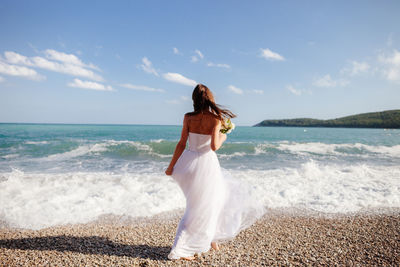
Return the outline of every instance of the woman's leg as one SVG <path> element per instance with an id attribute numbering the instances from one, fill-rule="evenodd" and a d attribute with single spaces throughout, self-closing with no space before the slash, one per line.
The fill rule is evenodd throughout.
<path id="1" fill-rule="evenodd" d="M 219 247 L 217 243 L 215 242 L 211 242 L 211 247 L 215 250 L 219 250 Z"/>
<path id="2" fill-rule="evenodd" d="M 182 257 L 180 258 L 186 260 L 190 261 L 195 259 L 195 257 L 193 256 L 189 256 L 191 257 Z"/>

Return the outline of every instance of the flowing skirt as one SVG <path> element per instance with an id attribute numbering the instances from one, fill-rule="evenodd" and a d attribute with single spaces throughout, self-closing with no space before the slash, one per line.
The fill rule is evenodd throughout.
<path id="1" fill-rule="evenodd" d="M 218 241 L 224 241 L 232 239 L 243 229 L 248 227 L 264 214 L 264 208 L 257 200 L 251 197 L 251 187 L 245 183 L 233 178 L 228 172 L 221 169 L 216 153 L 211 150 L 202 153 L 194 151 L 185 150 L 175 165 L 172 176 L 174 180 L 178 183 L 184 194 L 186 199 L 186 208 L 183 216 L 178 226 L 173 246 L 168 258 L 173 259 L 192 256 L 197 253 L 207 252 L 210 248 L 211 242 Z"/>

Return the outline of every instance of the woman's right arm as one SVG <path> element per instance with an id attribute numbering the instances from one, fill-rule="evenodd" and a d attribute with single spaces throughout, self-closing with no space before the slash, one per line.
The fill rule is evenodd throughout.
<path id="1" fill-rule="evenodd" d="M 227 138 L 226 134 L 224 134 L 220 132 L 221 126 L 221 122 L 218 118 L 218 120 L 216 120 L 216 124 L 214 127 L 212 135 L 211 145 L 211 149 L 214 151 L 218 150 L 226 139 Z"/>
<path id="2" fill-rule="evenodd" d="M 185 115 L 182 129 L 180 141 L 177 143 L 173 156 L 169 165 L 165 172 L 167 176 L 168 175 L 172 175 L 173 171 L 173 169 L 177 161 L 183 152 L 185 148 L 189 133 L 188 122 L 188 117 L 189 116 Z"/>

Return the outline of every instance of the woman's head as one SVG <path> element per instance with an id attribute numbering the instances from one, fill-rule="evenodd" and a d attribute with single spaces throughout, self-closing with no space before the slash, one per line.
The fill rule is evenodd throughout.
<path id="1" fill-rule="evenodd" d="M 202 84 L 197 84 L 193 91 L 192 96 L 194 111 L 196 114 L 203 111 L 209 111 L 213 113 L 219 117 L 220 119 L 227 118 L 232 118 L 237 116 L 232 113 L 232 112 L 226 109 L 221 108 L 221 106 L 215 103 L 214 97 L 210 89 L 206 86 Z"/>

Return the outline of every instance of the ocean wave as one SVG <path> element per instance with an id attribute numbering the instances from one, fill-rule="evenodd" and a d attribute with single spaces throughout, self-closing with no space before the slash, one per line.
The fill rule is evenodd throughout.
<path id="1" fill-rule="evenodd" d="M 106 140 L 101 142 L 93 144 L 83 144 L 72 150 L 60 153 L 52 154 L 46 157 L 47 160 L 63 160 L 67 159 L 87 155 L 89 154 L 94 155 L 100 155 L 106 152 L 114 153 L 120 156 L 136 154 L 134 153 L 138 152 L 143 152 L 148 155 L 157 157 L 162 158 L 170 157 L 172 154 L 166 154 L 158 153 L 154 147 L 154 144 L 159 144 L 163 142 L 159 140 L 152 142 L 144 143 L 136 141 L 120 140 L 121 141 L 113 140 Z"/>
<path id="2" fill-rule="evenodd" d="M 95 220 L 98 216 L 106 214 L 141 216 L 149 216 L 173 209 L 184 207 L 184 198 L 179 189 L 172 180 L 161 173 L 136 174 L 134 173 L 116 174 L 108 172 L 94 172 L 50 173 L 29 173 L 14 169 L 11 173 L 0 173 L 0 219 L 6 221 L 10 226 L 34 229 L 38 229 L 55 225 L 69 223 L 83 223 Z"/>
<path id="3" fill-rule="evenodd" d="M 219 153 L 218 156 L 219 157 L 222 159 L 230 159 L 236 157 L 242 157 L 248 155 L 250 155 L 244 152 L 234 152 L 230 154 Z"/>
<path id="4" fill-rule="evenodd" d="M 8 159 L 16 158 L 20 155 L 18 154 L 9 154 L 1 156 L 1 158 Z"/>
<path id="5" fill-rule="evenodd" d="M 261 171 L 257 170 L 253 170 L 235 171 L 235 176 L 249 182 L 256 188 L 260 197 L 269 208 L 285 208 L 292 207 L 308 209 L 328 213 L 341 213 L 354 212 L 365 209 L 385 208 L 387 207 L 396 208 L 400 208 L 400 169 L 396 166 L 375 166 L 364 164 L 357 164 L 351 165 L 318 163 L 310 159 L 308 162 L 301 164 L 296 168 L 281 168 Z"/>
<path id="6" fill-rule="evenodd" d="M 184 207 L 184 198 L 177 184 L 163 174 L 159 167 L 155 166 L 142 173 L 84 172 L 50 173 L 26 172 L 16 169 L 10 172 L 0 173 L 0 219 L 13 226 L 36 229 L 66 223 L 83 223 L 91 221 L 105 214 L 125 215 L 133 217 L 148 216 Z M 254 195 L 270 208 L 298 208 L 326 213 L 342 213 L 381 208 L 400 208 L 400 169 L 396 166 L 378 166 L 363 164 L 343 165 L 345 164 L 319 163 L 311 160 L 296 167 L 284 167 L 277 169 L 264 170 L 244 169 L 230 171 L 233 176 L 252 185 Z"/>
<path id="7" fill-rule="evenodd" d="M 105 151 L 107 150 L 106 146 L 103 144 L 96 144 L 92 145 L 82 145 L 75 149 L 66 152 L 60 153 L 52 154 L 46 157 L 46 159 L 51 160 L 64 160 L 70 158 L 81 156 L 89 153 L 93 153 Z"/>
<path id="8" fill-rule="evenodd" d="M 26 141 L 25 144 L 37 145 L 40 144 L 38 145 L 43 144 L 49 144 L 49 141 Z"/>
<path id="9" fill-rule="evenodd" d="M 230 143 L 225 146 L 225 143 L 218 153 L 223 158 L 228 158 L 250 156 L 256 156 L 266 154 L 288 153 L 298 155 L 330 155 L 341 156 L 348 155 L 364 157 L 376 156 L 377 155 L 389 157 L 400 157 L 400 145 L 391 146 L 375 145 L 370 145 L 358 143 L 352 144 L 333 144 L 317 142 L 306 142 L 302 143 L 298 142 L 293 142 L 284 141 L 276 143 Z"/>
<path id="10" fill-rule="evenodd" d="M 37 146 L 38 147 L 22 146 L 9 148 L 8 154 L 18 154 L 23 155 L 27 158 L 31 157 L 40 160 L 64 160 L 84 156 L 98 156 L 122 158 L 122 159 L 143 158 L 157 160 L 164 160 L 171 157 L 174 151 L 177 142 L 161 139 L 155 139 L 148 141 L 116 140 L 111 139 L 93 142 L 88 140 L 61 142 L 39 141 L 29 141 L 24 143 Z M 280 142 L 230 142 L 224 143 L 217 153 L 221 159 L 228 160 L 246 157 L 252 157 L 275 156 L 279 154 L 286 155 L 290 154 L 304 156 L 336 156 L 334 157 L 349 156 L 362 158 L 381 157 L 400 158 L 400 145 L 387 146 L 383 145 L 373 145 L 358 143 L 350 144 L 352 143 L 335 144 L 316 142 L 298 142 L 282 141 Z M 14 156 L 3 155 L 2 158 L 6 160 L 16 159 Z M 41 144 L 48 144 L 42 148 Z"/>
<path id="11" fill-rule="evenodd" d="M 351 144 L 330 144 L 318 142 L 299 143 L 295 142 L 280 142 L 276 148 L 282 151 L 288 151 L 292 153 L 299 154 L 329 154 L 333 155 L 356 154 L 366 154 L 368 153 L 381 154 L 389 156 L 400 157 L 400 145 L 390 146 L 377 145 L 377 146 L 363 144 L 359 143 Z"/>
<path id="12" fill-rule="evenodd" d="M 153 139 L 151 140 L 150 141 L 150 142 L 159 143 L 164 142 L 162 141 L 167 141 L 163 139 Z"/>

